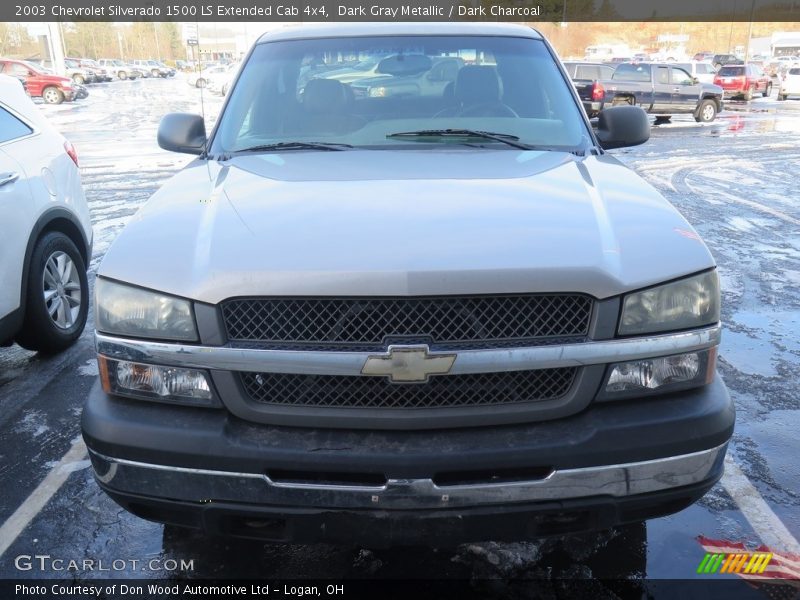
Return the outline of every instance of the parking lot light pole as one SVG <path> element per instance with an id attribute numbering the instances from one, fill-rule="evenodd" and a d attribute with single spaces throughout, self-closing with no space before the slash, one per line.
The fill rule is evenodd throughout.
<path id="1" fill-rule="evenodd" d="M 157 22 L 153 21 L 154 34 L 156 47 L 157 55 L 157 60 L 161 61 L 159 42 L 157 28 L 156 23 Z"/>
<path id="2" fill-rule="evenodd" d="M 748 32 L 747 41 L 744 61 L 746 65 L 750 59 L 750 49 L 752 34 L 753 22 L 755 6 L 755 0 L 752 0 Z"/>

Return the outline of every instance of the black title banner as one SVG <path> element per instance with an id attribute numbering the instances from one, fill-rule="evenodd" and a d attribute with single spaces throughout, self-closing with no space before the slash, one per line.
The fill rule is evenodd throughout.
<path id="1" fill-rule="evenodd" d="M 356 0 L 1 0 L 0 5 L 0 21 L 12 22 L 35 21 L 196 21 L 204 22 L 237 21 L 333 22 L 340 21 L 525 21 L 529 22 L 600 21 L 763 21 L 800 22 L 800 0 L 741 0 L 734 2 L 727 0 L 573 0 L 397 0 L 388 1 Z"/>
<path id="2" fill-rule="evenodd" d="M 0 580 L 0 596 L 5 600 L 235 600 L 269 600 L 274 597 L 283 600 L 304 600 L 309 597 L 333 600 L 447 600 L 486 600 L 512 598 L 584 599 L 609 598 L 650 598 L 662 600 L 684 597 L 694 598 L 759 599 L 767 589 L 781 598 L 794 598 L 792 588 L 779 580 L 767 580 L 750 585 L 740 580 L 706 578 L 689 580 L 619 580 L 597 579 L 425 580 L 275 580 L 185 580 L 179 581 L 157 580 L 93 579 L 63 580 L 46 579 L 34 580 Z"/>

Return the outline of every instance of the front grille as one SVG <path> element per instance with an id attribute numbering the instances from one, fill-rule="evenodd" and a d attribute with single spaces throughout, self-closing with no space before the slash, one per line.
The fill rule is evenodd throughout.
<path id="1" fill-rule="evenodd" d="M 222 311 L 228 339 L 233 342 L 254 342 L 276 344 L 370 345 L 380 347 L 392 342 L 403 343 L 427 343 L 431 345 L 489 343 L 571 337 L 585 337 L 588 333 L 593 303 L 591 298 L 578 294 L 529 294 L 525 295 L 379 298 L 256 298 L 234 299 L 223 302 Z"/>
<path id="2" fill-rule="evenodd" d="M 245 372 L 240 373 L 241 382 L 249 399 L 261 404 L 309 407 L 371 408 L 388 409 L 411 409 L 503 405 L 557 399 L 568 394 L 576 375 L 577 368 L 568 367 L 524 371 L 434 376 L 424 383 L 395 384 L 383 377 L 306 375 Z"/>

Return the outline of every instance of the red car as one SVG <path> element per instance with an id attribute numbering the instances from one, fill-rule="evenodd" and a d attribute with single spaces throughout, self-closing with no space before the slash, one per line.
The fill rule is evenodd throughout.
<path id="1" fill-rule="evenodd" d="M 69 78 L 47 73 L 40 68 L 25 61 L 10 59 L 0 59 L 0 73 L 24 80 L 27 92 L 32 97 L 40 97 L 48 104 L 60 104 L 61 102 L 74 100 L 75 91 Z"/>
<path id="2" fill-rule="evenodd" d="M 761 93 L 764 97 L 768 97 L 772 90 L 772 83 L 770 78 L 759 66 L 752 64 L 745 65 L 726 65 L 721 67 L 714 78 L 714 84 L 722 87 L 726 96 L 739 96 L 748 101 L 752 99 L 756 93 Z"/>

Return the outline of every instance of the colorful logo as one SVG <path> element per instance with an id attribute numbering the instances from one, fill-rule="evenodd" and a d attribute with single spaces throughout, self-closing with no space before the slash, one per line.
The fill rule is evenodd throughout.
<path id="1" fill-rule="evenodd" d="M 706 553 L 699 565 L 696 572 L 700 574 L 731 573 L 760 574 L 764 573 L 774 554 L 767 552 L 758 552 L 748 553 L 744 553 Z"/>
<path id="2" fill-rule="evenodd" d="M 800 554 L 781 551 L 763 545 L 750 550 L 741 542 L 732 542 L 724 540 L 715 540 L 699 535 L 698 540 L 705 553 L 696 570 L 697 575 L 706 575 L 732 574 L 751 583 L 787 584 L 792 587 L 800 587 Z"/>

